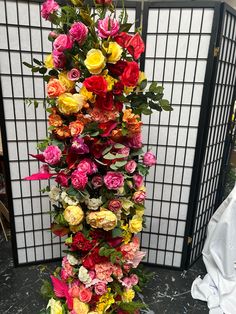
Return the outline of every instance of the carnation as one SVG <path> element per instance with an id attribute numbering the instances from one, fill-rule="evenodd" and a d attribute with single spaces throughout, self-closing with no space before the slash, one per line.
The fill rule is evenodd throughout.
<path id="1" fill-rule="evenodd" d="M 53 166 L 57 165 L 60 161 L 60 160 L 62 153 L 60 149 L 56 146 L 52 145 L 50 145 L 44 150 L 43 155 L 45 159 L 45 162 Z"/>
<path id="2" fill-rule="evenodd" d="M 149 151 L 145 153 L 143 157 L 143 161 L 144 165 L 148 166 L 149 167 L 150 167 L 156 164 L 156 158 L 154 154 L 151 152 Z"/>
<path id="3" fill-rule="evenodd" d="M 123 187 L 124 183 L 124 178 L 123 174 L 119 172 L 115 172 L 109 171 L 104 177 L 104 182 L 107 188 L 110 190 L 112 189 L 117 190 L 122 187 Z"/>
<path id="4" fill-rule="evenodd" d="M 81 45 L 84 43 L 87 37 L 88 32 L 88 28 L 81 22 L 75 22 L 71 27 L 69 33 L 72 39 L 76 41 L 77 41 L 78 44 Z"/>
<path id="5" fill-rule="evenodd" d="M 86 185 L 88 181 L 88 178 L 86 172 L 80 170 L 76 170 L 72 173 L 71 178 L 71 182 L 74 188 L 80 190 L 84 190 Z"/>
<path id="6" fill-rule="evenodd" d="M 59 9 L 59 6 L 57 2 L 53 0 L 48 0 L 42 4 L 41 9 L 41 15 L 44 19 L 49 20 L 50 20 L 50 15 L 52 14 Z"/>

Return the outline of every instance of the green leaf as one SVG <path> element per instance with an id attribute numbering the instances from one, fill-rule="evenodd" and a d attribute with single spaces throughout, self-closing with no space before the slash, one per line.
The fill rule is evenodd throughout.
<path id="1" fill-rule="evenodd" d="M 112 145 L 109 146 L 103 150 L 102 155 L 104 155 L 108 153 L 112 148 Z"/>
<path id="2" fill-rule="evenodd" d="M 128 32 L 132 26 L 134 24 L 132 23 L 124 23 L 126 24 L 122 24 L 120 27 L 120 32 Z"/>
<path id="3" fill-rule="evenodd" d="M 161 99 L 159 102 L 160 105 L 163 110 L 168 111 L 172 111 L 173 109 L 170 105 L 168 100 L 164 99 Z"/>
<path id="4" fill-rule="evenodd" d="M 147 79 L 145 79 L 141 82 L 140 87 L 140 89 L 143 90 L 146 88 L 147 84 Z"/>
<path id="5" fill-rule="evenodd" d="M 149 103 L 149 107 L 153 109 L 161 112 L 162 110 L 161 105 L 160 107 L 158 103 L 155 103 L 151 101 Z"/>
<path id="6" fill-rule="evenodd" d="M 123 160 L 125 161 L 117 161 L 115 164 L 116 167 L 118 168 L 122 167 L 127 164 L 127 160 Z"/>
<path id="7" fill-rule="evenodd" d="M 139 150 L 132 151 L 130 154 L 130 156 L 137 156 L 142 154 L 143 153 L 143 149 L 137 149 Z"/>
<path id="8" fill-rule="evenodd" d="M 39 105 L 38 101 L 36 100 L 34 100 L 34 107 L 37 109 Z"/>
<path id="9" fill-rule="evenodd" d="M 38 67 L 32 67 L 31 71 L 34 73 L 39 72 L 40 68 Z"/>
<path id="10" fill-rule="evenodd" d="M 119 228 L 114 228 L 112 231 L 112 236 L 113 238 L 122 236 L 122 230 Z"/>
<path id="11" fill-rule="evenodd" d="M 132 301 L 134 302 L 127 302 L 129 303 L 121 302 L 119 305 L 119 306 L 121 309 L 130 313 L 133 313 L 135 310 L 148 307 L 143 303 L 139 302 Z"/>
<path id="12" fill-rule="evenodd" d="M 43 297 L 47 299 L 53 297 L 54 295 L 52 287 L 49 281 L 45 280 L 44 279 L 43 284 L 41 287 L 40 291 Z"/>
<path id="13" fill-rule="evenodd" d="M 121 149 L 125 147 L 125 145 L 118 143 L 117 142 L 114 146 L 114 148 L 119 149 Z"/>
<path id="14" fill-rule="evenodd" d="M 42 65 L 42 62 L 35 58 L 33 58 L 34 63 L 35 63 L 40 66 Z"/>
<path id="15" fill-rule="evenodd" d="M 39 73 L 41 74 L 45 74 L 47 72 L 47 68 L 43 67 L 39 69 Z"/>
<path id="16" fill-rule="evenodd" d="M 149 87 L 149 91 L 151 92 L 155 92 L 155 91 L 157 87 L 157 82 L 152 82 L 150 86 Z"/>
<path id="17" fill-rule="evenodd" d="M 27 67 L 32 69 L 33 67 L 34 66 L 26 62 L 23 62 L 23 64 Z"/>
<path id="18" fill-rule="evenodd" d="M 50 70 L 48 74 L 51 76 L 57 76 L 58 75 L 58 71 L 53 69 L 54 70 Z"/>
<path id="19" fill-rule="evenodd" d="M 137 168 L 140 173 L 144 176 L 146 176 L 148 173 L 148 168 L 145 166 L 141 164 L 138 164 Z"/>

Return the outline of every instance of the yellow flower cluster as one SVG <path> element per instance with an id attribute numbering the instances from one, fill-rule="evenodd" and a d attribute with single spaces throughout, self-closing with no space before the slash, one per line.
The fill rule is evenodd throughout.
<path id="1" fill-rule="evenodd" d="M 86 103 L 86 101 L 83 95 L 77 93 L 73 94 L 69 93 L 64 93 L 58 97 L 58 107 L 59 111 L 63 114 L 68 115 L 76 113 L 81 110 Z"/>
<path id="2" fill-rule="evenodd" d="M 89 213 L 86 218 L 87 223 L 91 225 L 94 228 L 101 228 L 107 231 L 111 230 L 115 228 L 117 224 L 117 216 L 112 212 L 108 210 L 104 209 L 102 209 L 102 210 Z"/>
<path id="3" fill-rule="evenodd" d="M 128 303 L 128 302 L 132 302 L 133 298 L 134 300 L 135 294 L 134 290 L 130 289 L 127 289 L 123 292 L 122 297 L 122 301 Z"/>
<path id="4" fill-rule="evenodd" d="M 77 205 L 78 206 L 69 206 L 65 209 L 64 213 L 64 217 L 65 219 L 69 224 L 70 225 L 74 226 L 79 225 L 82 221 L 84 217 L 84 213 L 81 207 Z"/>
<path id="5" fill-rule="evenodd" d="M 103 50 L 104 50 L 106 54 L 106 58 L 100 49 L 92 49 L 87 53 L 85 61 L 84 60 L 85 65 L 91 74 L 95 74 L 96 75 L 101 73 L 104 68 L 106 64 L 107 63 L 105 62 L 114 64 L 120 60 L 122 55 L 123 50 L 122 49 L 120 45 L 115 42 L 109 42 L 108 46 L 107 47 L 103 46 Z"/>
<path id="6" fill-rule="evenodd" d="M 96 307 L 96 311 L 98 314 L 102 314 L 107 312 L 106 311 L 110 308 L 111 305 L 115 303 L 114 295 L 111 292 L 111 288 L 108 288 L 108 292 L 100 297 L 99 301 Z"/>

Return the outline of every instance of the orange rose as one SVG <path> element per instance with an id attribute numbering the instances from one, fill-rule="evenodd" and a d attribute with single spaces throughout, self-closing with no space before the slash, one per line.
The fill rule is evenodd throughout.
<path id="1" fill-rule="evenodd" d="M 59 127 L 53 130 L 54 134 L 58 137 L 56 138 L 63 139 L 67 138 L 71 136 L 70 131 L 68 126 L 63 126 Z"/>
<path id="2" fill-rule="evenodd" d="M 84 128 L 84 124 L 80 121 L 76 120 L 78 121 L 74 121 L 69 124 L 69 128 L 72 136 L 76 136 L 82 133 Z"/>
<path id="3" fill-rule="evenodd" d="M 86 115 L 79 113 L 77 114 L 76 115 L 76 119 L 78 120 L 85 125 L 88 123 L 90 123 L 92 120 L 89 115 Z"/>
<path id="4" fill-rule="evenodd" d="M 57 127 L 62 126 L 63 122 L 63 121 L 60 115 L 56 114 L 50 114 L 48 118 L 49 120 L 49 125 Z"/>
<path id="5" fill-rule="evenodd" d="M 51 79 L 47 85 L 47 91 L 48 97 L 53 98 L 58 97 L 66 91 L 65 87 L 64 87 L 58 79 Z"/>

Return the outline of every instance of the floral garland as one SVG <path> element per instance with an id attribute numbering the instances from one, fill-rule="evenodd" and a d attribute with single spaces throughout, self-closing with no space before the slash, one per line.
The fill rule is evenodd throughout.
<path id="1" fill-rule="evenodd" d="M 146 92 L 147 80 L 144 73 L 140 71 L 137 61 L 144 50 L 144 44 L 138 30 L 134 35 L 127 34 L 132 25 L 127 22 L 127 14 L 124 7 L 118 19 L 114 5 L 111 0 L 95 0 L 95 13 L 81 0 L 72 0 L 70 5 L 60 7 L 54 0 L 48 0 L 42 5 L 41 16 L 57 26 L 49 35 L 49 39 L 53 44 L 53 52 L 42 62 L 34 58 L 35 66 L 24 62 L 32 71 L 41 73 L 47 83 L 47 100 L 46 109 L 49 114 L 49 137 L 37 146 L 42 153 L 32 156 L 44 163 L 39 173 L 31 175 L 27 180 L 54 179 L 58 186 L 47 187 L 43 192 L 48 192 L 53 208 L 52 232 L 58 236 L 66 236 L 65 243 L 68 249 L 60 267 L 51 276 L 52 286 L 46 281 L 41 290 L 50 299 L 45 313 L 57 314 L 68 313 L 73 314 L 138 313 L 143 304 L 134 300 L 136 291 L 140 292 L 144 280 L 143 275 L 138 266 L 145 255 L 140 249 L 137 235 L 142 229 L 144 222 L 144 203 L 146 195 L 144 184 L 144 176 L 148 174 L 149 167 L 156 163 L 156 157 L 149 151 L 143 154 L 141 134 L 141 114 L 151 114 L 153 110 L 171 110 L 169 103 L 163 97 L 163 88 L 155 83 L 151 84 Z M 33 103 L 38 106 L 36 99 Z"/>

